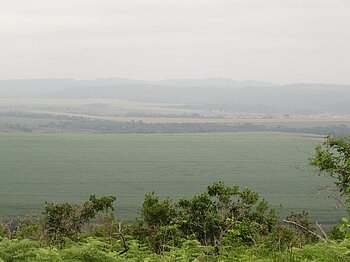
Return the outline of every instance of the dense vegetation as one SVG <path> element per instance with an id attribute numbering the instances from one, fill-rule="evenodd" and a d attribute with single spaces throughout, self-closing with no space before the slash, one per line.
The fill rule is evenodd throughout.
<path id="1" fill-rule="evenodd" d="M 170 199 L 161 199 L 153 193 L 146 194 L 139 216 L 134 223 L 129 224 L 122 220 L 116 219 L 113 211 L 116 198 L 112 196 L 98 197 L 91 195 L 89 200 L 80 205 L 68 203 L 45 203 L 42 214 L 28 216 L 15 226 L 4 222 L 0 225 L 0 261 L 127 261 L 254 261 L 349 261 L 350 257 L 349 220 L 345 217 L 335 226 L 325 233 L 321 225 L 312 223 L 305 212 L 291 214 L 281 222 L 277 212 L 263 199 L 256 193 L 247 188 L 216 182 L 209 186 L 205 192 L 174 202 Z M 316 155 L 311 160 L 311 164 L 323 172 L 335 178 L 335 182 L 340 194 L 347 200 L 342 203 L 346 208 L 349 204 L 350 186 L 350 140 L 345 138 L 336 138 L 328 137 L 324 144 L 316 148 Z"/>

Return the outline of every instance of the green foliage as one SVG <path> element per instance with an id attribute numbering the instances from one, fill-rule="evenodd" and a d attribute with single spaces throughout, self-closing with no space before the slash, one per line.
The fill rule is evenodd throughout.
<path id="1" fill-rule="evenodd" d="M 0 258 L 7 262 L 17 262 L 21 261 L 26 262 L 55 262 L 62 261 L 57 250 L 49 247 L 41 247 L 39 242 L 27 239 L 17 240 L 18 239 L 12 240 L 5 239 L 0 242 Z"/>
<path id="2" fill-rule="evenodd" d="M 343 217 L 342 219 L 342 223 L 339 228 L 339 231 L 344 233 L 344 234 L 346 238 L 350 238 L 350 222 L 348 218 L 347 217 Z"/>
<path id="3" fill-rule="evenodd" d="M 186 198 L 180 199 L 178 204 L 179 208 L 179 219 L 178 223 L 182 231 L 186 235 L 194 235 L 202 244 L 207 245 L 214 245 L 216 240 L 215 237 L 220 234 L 220 223 L 222 222 L 219 216 L 218 210 L 215 210 L 215 208 L 208 193 L 203 193 L 190 198 Z"/>
<path id="4" fill-rule="evenodd" d="M 269 234 L 264 240 L 263 247 L 271 252 L 280 252 L 286 250 L 291 250 L 292 247 L 300 247 L 299 242 L 299 237 L 297 232 L 292 228 L 287 227 L 282 225 L 279 225 L 276 229 Z"/>
<path id="5" fill-rule="evenodd" d="M 338 223 L 331 227 L 329 231 L 328 232 L 330 238 L 334 240 L 344 240 L 346 236 L 346 232 L 342 230 L 343 223 L 342 222 L 338 222 Z"/>
<path id="6" fill-rule="evenodd" d="M 322 146 L 316 146 L 316 154 L 310 161 L 311 165 L 317 167 L 320 173 L 325 173 L 336 179 L 335 183 L 339 190 L 341 194 L 346 196 L 347 198 L 344 205 L 348 205 L 347 211 L 350 213 L 350 206 L 349 208 L 350 200 L 350 137 L 335 137 L 328 136 L 326 140 Z M 338 232 L 344 232 L 345 237 L 350 237 L 350 223 L 348 218 L 344 217 L 342 219 L 342 225 L 338 227 Z"/>
<path id="7" fill-rule="evenodd" d="M 179 226 L 185 235 L 195 235 L 200 242 L 205 245 L 211 245 L 217 247 L 220 242 L 224 239 L 226 243 L 237 244 L 237 243 L 250 244 L 255 243 L 259 236 L 267 234 L 272 231 L 278 223 L 278 217 L 276 212 L 272 209 L 270 209 L 268 204 L 265 200 L 259 201 L 259 195 L 247 188 L 242 190 L 237 186 L 226 186 L 221 182 L 217 182 L 208 187 L 207 191 L 193 197 L 181 199 L 178 204 L 179 210 Z"/>
<path id="8" fill-rule="evenodd" d="M 308 245 L 302 248 L 295 248 L 278 252 L 269 250 L 262 247 L 243 247 L 223 249 L 220 255 L 216 255 L 213 248 L 201 245 L 197 240 L 188 240 L 183 243 L 181 247 L 175 247 L 159 255 L 151 252 L 150 250 L 141 245 L 135 240 L 130 240 L 130 251 L 120 256 L 117 252 L 106 248 L 106 242 L 102 239 L 88 237 L 77 243 L 72 243 L 61 249 L 52 248 L 45 246 L 41 246 L 39 242 L 30 240 L 11 240 L 5 239 L 0 242 L 0 262 L 15 262 L 99 262 L 138 261 L 157 261 L 161 262 L 166 261 L 292 261 L 349 261 L 350 257 L 350 244 L 349 240 L 338 242 L 323 243 Z"/>
<path id="9" fill-rule="evenodd" d="M 7 222 L 0 221 L 0 240 L 6 237 L 10 237 L 11 236 L 10 223 L 5 223 Z"/>
<path id="10" fill-rule="evenodd" d="M 146 194 L 144 202 L 142 208 L 141 212 L 141 216 L 143 221 L 151 230 L 163 226 L 168 225 L 171 221 L 175 214 L 174 208 L 170 200 L 168 199 L 160 201 L 159 197 L 154 196 L 154 193 Z"/>
<path id="11" fill-rule="evenodd" d="M 176 224 L 171 224 L 173 225 L 162 226 L 157 230 L 151 238 L 153 243 L 156 244 L 155 250 L 156 249 L 158 253 L 163 253 L 168 250 L 169 250 L 174 247 L 180 247 L 183 242 L 183 240 L 181 232 L 178 225 Z"/>
<path id="12" fill-rule="evenodd" d="M 83 242 L 72 245 L 61 251 L 61 256 L 64 261 L 99 262 L 110 262 L 117 261 L 116 257 L 116 253 L 113 252 L 106 248 L 106 244 L 103 242 L 93 238 L 87 238 Z"/>
<path id="13" fill-rule="evenodd" d="M 113 203 L 116 199 L 115 197 L 111 196 L 106 197 L 98 198 L 97 199 L 95 195 L 91 195 L 89 200 L 81 206 L 72 204 L 67 202 L 62 204 L 46 203 L 44 208 L 43 215 L 43 228 L 46 232 L 51 240 L 60 240 L 64 237 L 72 237 L 81 231 L 83 226 L 85 225 L 99 213 L 103 211 L 114 210 Z"/>
<path id="14" fill-rule="evenodd" d="M 33 214 L 28 214 L 19 224 L 16 228 L 15 233 L 15 237 L 18 239 L 27 239 L 38 240 L 41 238 L 42 234 L 42 227 L 41 222 L 39 217 Z"/>
<path id="15" fill-rule="evenodd" d="M 179 239 L 179 231 L 177 225 L 171 225 L 172 221 L 176 216 L 176 212 L 172 203 L 169 198 L 162 201 L 152 193 L 145 194 L 145 199 L 141 211 L 141 217 L 137 220 L 135 225 L 134 230 L 139 239 L 144 242 L 146 241 L 151 246 L 153 250 L 159 253 L 164 252 L 167 248 L 168 245 L 178 245 Z"/>
<path id="16" fill-rule="evenodd" d="M 142 243 L 148 243 L 155 252 L 159 253 L 163 253 L 170 250 L 170 247 L 179 247 L 187 239 L 197 239 L 202 245 L 215 247 L 216 252 L 219 253 L 219 246 L 223 243 L 230 245 L 244 244 L 253 244 L 262 236 L 271 233 L 278 223 L 278 217 L 276 212 L 270 208 L 268 203 L 265 200 L 259 201 L 259 195 L 246 188 L 241 190 L 238 186 L 226 186 L 221 182 L 217 182 L 208 187 L 206 192 L 201 193 L 190 198 L 182 198 L 174 206 L 169 199 L 161 200 L 152 193 L 146 195 L 141 212 L 141 216 L 137 221 L 134 227 L 134 233 Z"/>
<path id="17" fill-rule="evenodd" d="M 328 174 L 336 179 L 336 184 L 342 194 L 350 195 L 350 137 L 347 138 L 343 137 L 338 137 L 336 138 L 328 136 L 326 140 L 322 146 L 316 146 L 316 155 L 310 161 L 311 165 L 317 167 L 319 171 Z"/>
<path id="18" fill-rule="evenodd" d="M 319 243 L 316 238 L 298 227 L 279 225 L 277 214 L 265 200 L 259 200 L 259 195 L 247 188 L 241 189 L 237 186 L 227 186 L 220 181 L 209 186 L 206 191 L 188 198 L 182 198 L 174 205 L 170 199 L 161 200 L 152 193 L 146 195 L 142 208 L 140 217 L 131 227 L 122 221 L 117 221 L 112 214 L 107 215 L 98 223 L 90 223 L 100 211 L 113 210 L 114 197 L 97 198 L 92 195 L 89 200 L 81 205 L 74 205 L 69 203 L 59 204 L 46 204 L 43 217 L 29 216 L 20 222 L 13 232 L 7 224 L 7 231 L 0 240 L 0 262 L 72 261 L 102 261 L 203 261 L 350 261 L 350 239 L 345 239 L 340 242 Z M 292 214 L 286 218 L 310 230 L 315 230 L 306 212 Z M 348 221 L 343 218 L 343 223 L 336 228 L 339 235 L 342 231 L 346 236 Z M 50 222 L 55 231 L 48 231 L 48 221 Z M 52 243 L 57 244 L 56 239 L 60 245 L 52 248 Z M 44 237 L 49 233 L 49 241 Z M 6 236 L 15 237 L 11 239 Z"/>
<path id="19" fill-rule="evenodd" d="M 308 261 L 322 261 L 326 262 L 331 261 L 350 261 L 350 241 L 344 241 L 339 243 L 335 242 L 329 243 L 321 243 L 314 245 L 308 245 L 301 249 L 295 249 L 295 257 L 296 257 L 295 261 L 301 261 L 299 260 Z"/>

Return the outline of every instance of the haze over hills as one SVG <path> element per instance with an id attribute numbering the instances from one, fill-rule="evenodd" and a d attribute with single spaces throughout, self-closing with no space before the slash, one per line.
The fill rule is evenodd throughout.
<path id="1" fill-rule="evenodd" d="M 276 84 L 259 81 L 246 80 L 244 81 L 236 81 L 231 79 L 225 78 L 207 78 L 203 79 L 168 79 L 154 82 L 155 84 L 159 84 L 163 85 L 181 87 L 223 87 L 232 88 L 253 87 L 257 87 L 276 86 L 274 85 Z"/>
<path id="2" fill-rule="evenodd" d="M 173 79 L 158 81 L 147 81 L 117 78 L 85 80 L 63 79 L 53 79 L 33 80 L 29 79 L 15 80 L 0 80 L 0 98 L 12 97 L 31 98 L 79 99 L 96 98 L 120 99 L 150 103 L 167 103 L 180 104 L 195 107 L 203 107 L 217 109 L 224 109 L 270 113 L 318 113 L 322 112 L 341 113 L 350 114 L 350 85 L 324 84 L 313 84 L 305 83 L 281 85 L 255 81 L 235 81 L 230 79 L 220 78 L 198 79 Z"/>
<path id="3" fill-rule="evenodd" d="M 57 91 L 69 88 L 88 87 L 92 88 L 95 87 L 127 87 L 131 85 L 137 85 L 141 87 L 154 87 L 161 86 L 184 87 L 217 87 L 238 88 L 250 86 L 255 87 L 274 86 L 274 84 L 270 83 L 255 81 L 237 81 L 225 78 L 192 79 L 170 79 L 158 81 L 148 81 L 119 78 L 108 78 L 106 79 L 80 80 L 70 79 L 26 79 L 4 80 L 0 80 L 0 96 L 3 97 L 9 96 L 32 97 L 40 96 L 50 94 Z"/>

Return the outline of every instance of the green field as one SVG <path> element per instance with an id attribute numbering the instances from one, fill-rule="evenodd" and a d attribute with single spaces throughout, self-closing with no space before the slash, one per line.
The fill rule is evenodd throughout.
<path id="1" fill-rule="evenodd" d="M 315 188 L 333 184 L 329 178 L 317 176 L 307 168 L 307 159 L 312 156 L 315 145 L 321 140 L 299 134 L 277 133 L 243 133 L 179 134 L 170 135 L 160 134 L 145 135 L 129 134 L 108 135 L 98 134 L 0 133 L 0 216 L 15 218 L 30 210 L 39 211 L 45 201 L 81 201 L 87 199 L 90 194 L 105 195 L 109 194 L 117 196 L 117 216 L 130 219 L 135 217 L 142 203 L 144 194 L 154 190 L 157 195 L 171 197 L 175 199 L 181 196 L 190 195 L 203 190 L 211 183 L 219 180 L 229 183 L 250 187 L 266 198 L 285 215 L 292 210 L 308 210 L 312 217 L 324 222 L 335 221 L 343 212 L 334 208 L 334 202 L 327 198 L 327 193 L 318 192 Z"/>

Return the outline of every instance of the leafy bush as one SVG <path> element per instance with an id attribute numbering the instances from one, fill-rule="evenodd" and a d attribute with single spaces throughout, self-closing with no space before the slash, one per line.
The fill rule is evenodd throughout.
<path id="1" fill-rule="evenodd" d="M 316 154 L 310 161 L 311 165 L 317 167 L 321 173 L 325 173 L 335 178 L 336 179 L 335 183 L 339 189 L 341 193 L 346 195 L 350 195 L 350 137 L 338 137 L 336 138 L 328 136 L 326 140 L 323 144 L 316 147 Z"/>
<path id="2" fill-rule="evenodd" d="M 254 244 L 261 236 L 271 233 L 278 224 L 278 217 L 276 211 L 270 208 L 268 203 L 265 200 L 259 201 L 259 195 L 247 188 L 241 190 L 238 186 L 226 186 L 221 182 L 217 182 L 208 187 L 206 192 L 201 193 L 190 198 L 183 198 L 173 205 L 170 199 L 161 200 L 152 193 L 146 195 L 141 212 L 141 216 L 137 221 L 134 227 L 134 233 L 142 243 L 148 243 L 155 252 L 160 253 L 170 250 L 170 247 L 178 247 L 187 239 L 197 239 L 203 246 L 214 246 L 217 254 L 219 251 L 219 245 L 224 244 L 230 245 L 245 244 Z"/>
<path id="3" fill-rule="evenodd" d="M 273 231 L 278 223 L 278 217 L 276 211 L 270 208 L 268 204 L 265 200 L 259 201 L 259 195 L 247 188 L 240 190 L 238 186 L 226 186 L 221 182 L 217 182 L 208 187 L 207 191 L 193 197 L 181 199 L 178 204 L 179 210 L 179 226 L 185 235 L 195 235 L 200 242 L 205 245 L 211 245 L 216 247 L 216 252 L 218 252 L 218 246 L 223 239 L 226 244 L 234 244 L 238 243 L 249 244 L 254 244 L 260 235 L 265 235 Z"/>
<path id="4" fill-rule="evenodd" d="M 6 222 L 0 221 L 0 240 L 6 237 L 11 237 L 11 234 L 10 223 Z"/>
<path id="5" fill-rule="evenodd" d="M 176 212 L 172 203 L 170 199 L 166 199 L 162 201 L 152 193 L 145 194 L 145 199 L 141 211 L 141 216 L 136 222 L 134 228 L 134 233 L 140 241 L 144 243 L 148 243 L 155 252 L 160 253 L 166 250 L 168 245 L 178 245 L 179 240 L 179 233 L 177 225 L 171 225 L 172 221 L 176 216 Z"/>
<path id="6" fill-rule="evenodd" d="M 350 145 L 350 137 L 335 137 L 328 136 L 326 140 L 323 144 L 316 147 L 316 155 L 312 158 L 310 160 L 311 165 L 318 168 L 319 173 L 323 173 L 331 176 L 336 179 L 335 183 L 339 190 L 341 194 L 346 197 L 345 203 L 346 204 L 342 203 L 344 206 L 347 205 L 347 210 L 350 214 Z M 350 223 L 348 218 L 345 217 L 341 219 L 343 224 L 338 227 L 338 231 L 343 231 L 346 237 L 350 237 Z"/>
<path id="7" fill-rule="evenodd" d="M 72 237 L 81 231 L 84 225 L 85 225 L 99 213 L 103 211 L 114 210 L 113 202 L 117 199 L 113 196 L 98 198 L 97 199 L 95 195 L 91 195 L 88 201 L 81 206 L 72 204 L 67 202 L 62 204 L 46 203 L 44 208 L 43 215 L 43 229 L 48 235 L 50 239 L 55 241 L 60 240 L 64 237 Z"/>
<path id="8" fill-rule="evenodd" d="M 24 219 L 20 221 L 20 222 L 17 226 L 14 234 L 17 239 L 23 239 L 40 240 L 42 236 L 42 225 L 40 219 L 37 215 L 32 214 L 28 214 Z"/>

